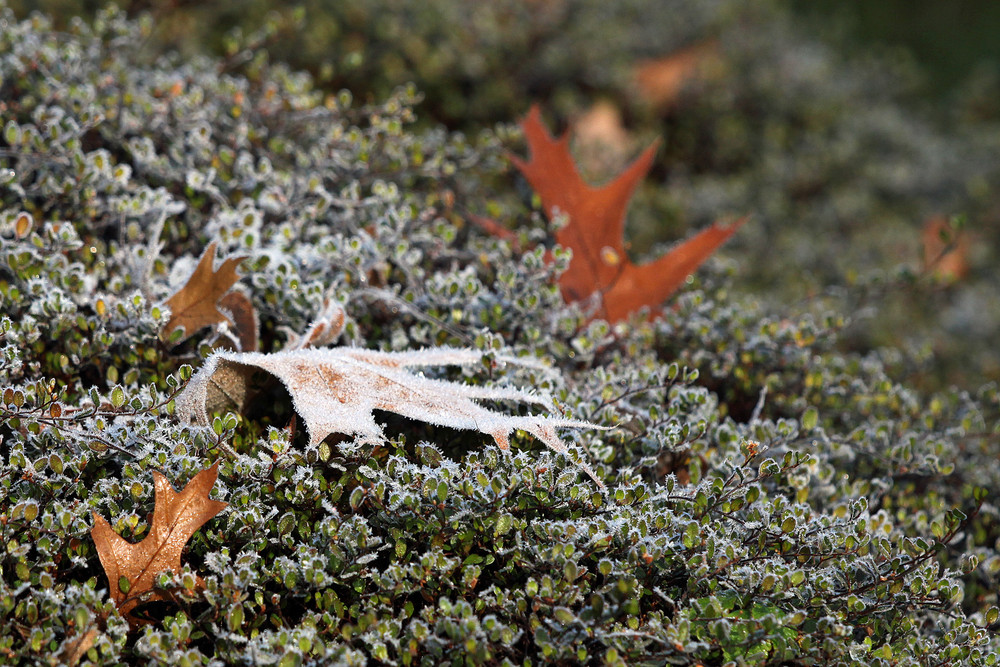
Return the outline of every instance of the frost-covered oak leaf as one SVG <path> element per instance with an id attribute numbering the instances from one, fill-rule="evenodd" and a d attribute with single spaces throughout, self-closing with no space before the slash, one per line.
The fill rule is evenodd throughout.
<path id="1" fill-rule="evenodd" d="M 179 326 L 184 332 L 182 340 L 188 338 L 201 328 L 215 324 L 234 324 L 228 315 L 219 309 L 220 300 L 233 286 L 239 278 L 237 267 L 246 257 L 242 256 L 226 258 L 218 269 L 213 268 L 216 246 L 214 240 L 205 250 L 194 271 L 184 286 L 166 301 L 172 315 L 160 333 L 165 339 Z"/>
<path id="2" fill-rule="evenodd" d="M 567 447 L 557 434 L 556 428 L 602 428 L 588 422 L 541 415 L 516 416 L 497 412 L 477 404 L 477 400 L 529 402 L 553 409 L 549 399 L 514 388 L 489 388 L 424 377 L 410 372 L 409 368 L 448 365 L 468 366 L 480 363 L 483 355 L 479 351 L 444 347 L 404 352 L 382 352 L 354 348 L 304 349 L 269 353 L 238 353 L 221 351 L 213 353 L 177 398 L 177 412 L 181 419 L 207 425 L 209 412 L 226 409 L 241 410 L 249 397 L 248 383 L 254 369 L 261 369 L 278 378 L 289 392 L 295 409 L 305 423 L 312 446 L 334 433 L 352 435 L 375 442 L 384 440 L 381 426 L 376 423 L 373 410 L 392 412 L 416 420 L 457 429 L 476 430 L 491 436 L 502 450 L 509 449 L 509 434 L 518 429 L 532 434 L 556 452 L 566 453 Z M 577 463 L 600 487 L 604 485 L 586 464 Z M 499 358 L 501 362 L 524 363 L 515 358 Z"/>
<path id="3" fill-rule="evenodd" d="M 559 214 L 568 215 L 568 223 L 555 233 L 556 242 L 574 251 L 569 266 L 559 279 L 560 288 L 566 301 L 584 301 L 597 294 L 600 299 L 597 315 L 613 322 L 621 320 L 643 307 L 657 308 L 684 283 L 685 279 L 742 225 L 746 217 L 727 226 L 715 224 L 677 245 L 662 257 L 641 265 L 632 264 L 626 253 L 624 234 L 626 208 L 636 188 L 651 167 L 657 144 L 650 145 L 620 176 L 603 186 L 593 187 L 581 178 L 569 150 L 569 137 L 567 133 L 558 139 L 551 136 L 541 121 L 539 107 L 533 106 L 521 123 L 530 151 L 530 160 L 510 157 L 540 197 L 545 214 L 552 220 Z"/>
<path id="4" fill-rule="evenodd" d="M 209 494 L 215 483 L 218 473 L 218 463 L 194 476 L 181 492 L 176 492 L 164 476 L 154 471 L 154 483 L 155 505 L 149 533 L 141 542 L 133 544 L 121 537 L 102 516 L 93 513 L 94 525 L 91 532 L 101 563 L 108 578 L 110 594 L 120 612 L 134 628 L 143 622 L 131 613 L 141 602 L 171 599 L 169 593 L 154 589 L 154 583 L 158 575 L 168 570 L 180 573 L 182 551 L 190 539 L 199 528 L 226 507 L 227 503 L 210 499 Z"/>

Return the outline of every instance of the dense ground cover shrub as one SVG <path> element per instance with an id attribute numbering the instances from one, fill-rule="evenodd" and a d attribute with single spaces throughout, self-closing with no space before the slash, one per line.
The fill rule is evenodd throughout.
<path id="1" fill-rule="evenodd" d="M 480 197 L 506 203 L 495 217 L 525 224 L 523 235 L 542 239 L 545 225 L 520 202 L 489 190 L 503 164 L 497 136 L 471 139 L 437 130 L 410 130 L 416 91 L 402 88 L 379 102 L 361 104 L 317 90 L 310 77 L 271 63 L 263 51 L 246 51 L 245 73 L 236 76 L 210 58 L 144 60 L 141 47 L 150 26 L 109 11 L 57 32 L 41 17 L 19 22 L 5 9 L 0 16 L 0 91 L 3 125 L 0 153 L 0 420 L 0 655 L 11 662 L 61 660 L 79 664 L 222 663 L 573 664 L 995 664 L 997 656 L 997 419 L 997 392 L 922 395 L 891 380 L 888 354 L 842 355 L 833 347 L 843 322 L 733 296 L 733 272 L 720 262 L 705 269 L 662 317 L 611 326 L 562 301 L 542 249 L 524 254 L 463 224 L 456 208 Z M 392 438 L 383 443 L 335 441 L 313 448 L 286 426 L 290 412 L 278 388 L 256 412 L 217 414 L 208 428 L 179 424 L 172 399 L 220 338 L 204 331 L 177 346 L 159 336 L 168 316 L 162 301 L 182 284 L 212 240 L 226 253 L 245 255 L 243 287 L 260 315 L 262 350 L 280 350 L 334 299 L 347 307 L 343 343 L 390 351 L 448 344 L 482 350 L 483 366 L 439 375 L 466 383 L 520 386 L 551 394 L 563 415 L 614 428 L 562 434 L 574 444 L 570 456 L 555 455 L 525 436 L 508 455 L 479 435 L 380 416 Z M 179 486 L 218 461 L 215 497 L 230 504 L 190 540 L 182 571 L 160 576 L 176 600 L 144 609 L 151 623 L 133 632 L 114 608 L 90 533 L 95 511 L 128 540 L 138 541 L 149 532 L 153 469 Z M 604 493 L 573 464 L 587 461 L 609 489 Z M 534 361 L 522 368 L 495 363 L 505 354 Z"/>
<path id="2" fill-rule="evenodd" d="M 245 62 L 235 34 L 263 40 L 274 58 L 312 72 L 326 90 L 348 89 L 367 102 L 382 99 L 398 86 L 413 81 L 425 95 L 419 117 L 471 132 L 520 118 L 529 102 L 540 102 L 561 121 L 574 122 L 597 100 L 611 101 L 623 115 L 635 149 L 655 137 L 664 139 L 656 169 L 632 209 L 629 237 L 638 255 L 653 254 L 652 245 L 682 238 L 722 216 L 753 215 L 756 233 L 741 234 L 727 251 L 740 258 L 734 289 L 782 303 L 806 298 L 853 315 L 841 347 L 859 350 L 888 345 L 906 350 L 911 380 L 932 387 L 956 383 L 968 388 L 1000 377 L 1000 357 L 991 342 L 1000 332 L 993 296 L 1000 287 L 996 273 L 998 211 L 997 126 L 974 120 L 993 94 L 978 92 L 972 79 L 946 108 L 931 111 L 918 94 L 922 75 L 897 53 L 839 52 L 790 15 L 784 1 L 734 2 L 556 0 L 552 2 L 435 0 L 419 3 L 389 0 L 275 2 L 248 0 L 236 8 L 217 3 L 183 5 L 138 0 L 121 5 L 155 11 L 155 28 L 148 44 L 168 44 L 194 54 L 213 49 L 234 72 Z M 941 285 L 921 264 L 921 228 L 931 217 L 964 216 L 973 239 L 969 274 L 957 285 Z M 697 45 L 711 45 L 700 72 L 666 108 L 652 108 L 637 91 L 636 65 Z M 47 0 L 43 3 L 66 16 L 89 5 L 71 0 Z M 596 180 L 607 179 L 620 164 L 590 174 Z M 628 158 L 629 145 L 609 151 Z"/>

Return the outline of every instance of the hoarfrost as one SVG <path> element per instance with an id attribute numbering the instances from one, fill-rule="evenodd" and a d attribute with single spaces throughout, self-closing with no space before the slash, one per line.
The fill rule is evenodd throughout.
<path id="1" fill-rule="evenodd" d="M 406 352 L 384 352 L 352 348 L 310 349 L 265 353 L 217 352 L 210 356 L 176 401 L 180 419 L 207 425 L 210 410 L 243 407 L 250 393 L 249 380 L 254 368 L 265 370 L 279 379 L 287 388 L 295 408 L 305 422 L 310 438 L 309 446 L 316 446 L 332 433 L 354 435 L 365 441 L 381 442 L 384 438 L 381 426 L 376 423 L 373 410 L 388 411 L 428 423 L 464 430 L 476 430 L 492 436 L 501 449 L 509 450 L 509 434 L 518 428 L 532 434 L 556 452 L 566 453 L 567 447 L 557 434 L 555 428 L 603 428 L 590 422 L 539 415 L 514 416 L 496 412 L 478 404 L 476 400 L 515 401 L 537 404 L 553 409 L 550 399 L 516 388 L 467 385 L 416 375 L 407 368 L 446 365 L 470 366 L 482 360 L 480 351 L 444 347 Z M 576 462 L 602 489 L 604 485 L 587 465 Z M 518 365 L 519 359 L 504 357 L 499 360 Z"/>

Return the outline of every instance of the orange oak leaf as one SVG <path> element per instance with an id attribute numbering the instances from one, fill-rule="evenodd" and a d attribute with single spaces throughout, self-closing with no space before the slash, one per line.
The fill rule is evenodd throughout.
<path id="1" fill-rule="evenodd" d="M 182 340 L 188 338 L 201 328 L 220 323 L 233 324 L 229 317 L 218 308 L 219 301 L 232 287 L 239 278 L 236 270 L 238 266 L 246 257 L 242 256 L 227 258 L 218 269 L 214 269 L 214 260 L 216 244 L 213 240 L 206 249 L 193 273 L 184 286 L 166 301 L 166 305 L 171 309 L 171 317 L 160 333 L 165 337 L 169 336 L 176 328 L 181 327 L 184 332 Z"/>
<path id="2" fill-rule="evenodd" d="M 108 578 L 110 594 L 118 609 L 134 628 L 143 622 L 131 613 L 142 602 L 171 600 L 169 592 L 154 589 L 154 583 L 158 575 L 167 570 L 180 572 L 182 551 L 189 540 L 200 527 L 226 507 L 227 503 L 209 499 L 209 494 L 217 479 L 218 467 L 217 463 L 194 476 L 180 493 L 176 492 L 164 476 L 154 471 L 155 506 L 149 534 L 138 544 L 130 543 L 114 531 L 109 523 L 97 513 L 93 513 L 94 523 L 91 533 L 102 565 Z"/>
<path id="3" fill-rule="evenodd" d="M 625 213 L 632 194 L 651 166 L 657 143 L 650 146 L 618 177 L 606 185 L 594 188 L 582 180 L 570 153 L 568 133 L 557 139 L 551 136 L 541 121 L 539 107 L 533 106 L 521 125 L 526 137 L 531 156 L 529 161 L 512 155 L 512 161 L 540 196 L 545 214 L 552 220 L 559 213 L 568 215 L 569 222 L 555 233 L 556 242 L 574 252 L 569 266 L 559 279 L 560 288 L 566 301 L 582 301 L 597 293 L 601 299 L 597 315 L 614 323 L 645 306 L 656 308 L 681 286 L 687 277 L 745 222 L 743 218 L 727 226 L 715 224 L 681 243 L 665 255 L 646 264 L 635 265 L 627 257 L 624 242 Z"/>

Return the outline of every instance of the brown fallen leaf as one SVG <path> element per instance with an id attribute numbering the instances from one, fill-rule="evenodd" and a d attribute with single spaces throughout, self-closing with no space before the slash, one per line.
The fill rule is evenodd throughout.
<path id="1" fill-rule="evenodd" d="M 155 506 L 149 534 L 138 544 L 130 543 L 116 533 L 103 517 L 93 512 L 94 524 L 91 533 L 102 565 L 108 578 L 110 595 L 120 612 L 134 628 L 144 622 L 131 613 L 141 602 L 172 600 L 169 593 L 153 588 L 158 574 L 168 570 L 179 572 L 181 568 L 181 554 L 188 541 L 200 527 L 226 507 L 227 503 L 209 499 L 209 494 L 217 479 L 218 467 L 217 463 L 194 476 L 180 493 L 176 492 L 164 476 L 154 471 Z"/>
<path id="2" fill-rule="evenodd" d="M 229 317 L 218 309 L 220 299 L 228 292 L 239 278 L 236 269 L 246 256 L 228 257 L 217 270 L 213 269 L 216 244 L 213 240 L 205 250 L 195 270 L 184 286 L 165 302 L 171 311 L 171 317 L 161 331 L 161 336 L 167 338 L 179 326 L 184 330 L 183 340 L 189 337 L 203 327 L 223 323 L 234 325 Z"/>
<path id="3" fill-rule="evenodd" d="M 89 628 L 80 630 L 78 634 L 63 641 L 60 650 L 49 657 L 49 664 L 53 667 L 60 665 L 66 665 L 70 667 L 75 667 L 86 653 L 93 645 L 98 635 L 98 628 L 92 624 Z"/>
<path id="4" fill-rule="evenodd" d="M 236 344 L 239 351 L 256 351 L 258 347 L 259 329 L 259 322 L 256 312 L 250 299 L 244 292 L 235 289 L 227 292 L 218 300 L 218 308 L 232 323 L 231 337 Z"/>
<path id="5" fill-rule="evenodd" d="M 340 303 L 328 298 L 324 300 L 323 308 L 303 335 L 294 335 L 293 339 L 289 341 L 288 349 L 293 350 L 303 349 L 311 347 L 323 347 L 333 342 L 343 331 L 345 320 L 345 312 L 343 307 Z"/>
<path id="6" fill-rule="evenodd" d="M 686 278 L 745 222 L 743 218 L 727 226 L 715 224 L 677 245 L 665 255 L 651 262 L 637 266 L 628 259 L 624 243 L 625 212 L 634 190 L 650 168 L 658 144 L 651 145 L 616 179 L 600 187 L 589 186 L 580 176 L 570 153 L 568 133 L 555 140 L 541 122 L 539 107 L 533 106 L 521 125 L 528 143 L 531 157 L 528 161 L 512 155 L 512 161 L 540 196 L 545 214 L 552 220 L 560 213 L 568 215 L 570 222 L 556 231 L 555 238 L 560 245 L 572 249 L 573 257 L 567 270 L 559 278 L 560 288 L 566 301 L 582 301 L 596 294 L 601 298 L 597 314 L 614 323 L 645 306 L 657 308 L 682 285 Z"/>
<path id="7" fill-rule="evenodd" d="M 518 428 L 532 434 L 556 452 L 565 453 L 568 448 L 556 433 L 556 428 L 603 428 L 584 421 L 537 415 L 517 416 L 496 412 L 477 404 L 477 400 L 530 402 L 554 409 L 549 399 L 514 388 L 487 388 L 428 378 L 410 372 L 408 368 L 447 365 L 469 366 L 481 363 L 482 353 L 473 349 L 437 348 L 405 352 L 386 352 L 349 348 L 291 350 L 267 354 L 217 351 L 210 356 L 175 401 L 179 419 L 208 425 L 210 413 L 226 409 L 241 410 L 250 398 L 249 381 L 254 369 L 263 369 L 279 379 L 290 393 L 296 413 L 304 420 L 312 446 L 334 433 L 359 436 L 363 441 L 380 442 L 385 439 L 380 425 L 375 422 L 373 410 L 383 410 L 436 425 L 481 432 L 492 436 L 501 449 L 509 449 L 509 434 Z M 601 487 L 605 486 L 587 465 L 577 463 Z M 499 358 L 500 362 L 523 364 L 523 359 Z"/>
<path id="8" fill-rule="evenodd" d="M 970 249 L 970 241 L 969 236 L 964 229 L 956 229 L 945 216 L 936 216 L 927 220 L 923 227 L 921 237 L 923 249 L 923 269 L 932 273 L 939 279 L 947 283 L 954 283 L 964 278 L 969 270 L 967 257 Z"/>
<path id="9" fill-rule="evenodd" d="M 585 173 L 601 173 L 620 169 L 627 161 L 633 142 L 631 135 L 625 128 L 620 110 L 614 103 L 606 99 L 600 99 L 574 120 L 572 126 L 579 158 Z"/>
<path id="10" fill-rule="evenodd" d="M 675 104 L 684 86 L 698 76 L 708 58 L 718 54 L 718 44 L 715 39 L 691 45 L 664 56 L 639 62 L 634 66 L 633 75 L 639 96 L 658 110 L 667 110 Z"/>

